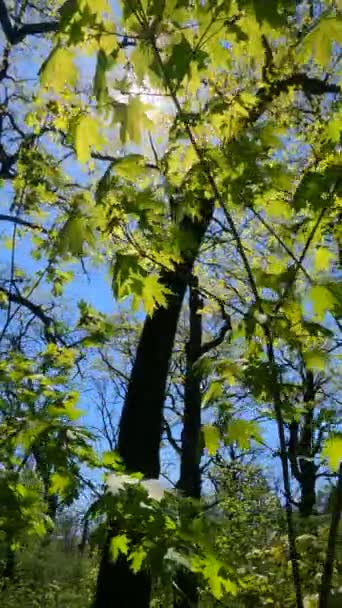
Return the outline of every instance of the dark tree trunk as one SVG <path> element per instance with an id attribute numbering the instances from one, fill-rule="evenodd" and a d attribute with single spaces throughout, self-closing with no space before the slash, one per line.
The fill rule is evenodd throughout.
<path id="1" fill-rule="evenodd" d="M 200 312 L 203 304 L 198 292 L 198 281 L 194 280 L 190 288 L 189 301 L 189 340 L 186 346 L 186 367 L 184 403 L 183 428 L 181 438 L 181 455 L 180 478 L 177 486 L 185 496 L 199 499 L 201 495 L 201 473 L 200 464 L 203 448 L 202 444 L 201 421 L 201 376 L 194 366 L 201 353 L 202 341 L 202 318 Z M 179 590 L 176 594 L 174 604 L 175 608 L 192 608 L 198 606 L 198 579 L 197 574 L 181 569 L 177 576 L 177 586 Z"/>
<path id="2" fill-rule="evenodd" d="M 300 458 L 301 478 L 301 497 L 299 506 L 299 510 L 302 517 L 309 517 L 313 513 L 316 502 L 316 483 L 317 467 L 314 462 L 308 461 Z"/>
<path id="3" fill-rule="evenodd" d="M 15 551 L 12 546 L 13 542 L 13 538 L 11 533 L 7 531 L 5 540 L 6 546 L 6 553 L 4 566 L 2 572 L 2 581 L 0 586 L 0 590 L 1 589 L 5 590 L 9 583 L 14 582 L 16 577 L 16 556 Z"/>
<path id="4" fill-rule="evenodd" d="M 319 608 L 329 608 L 341 606 L 341 598 L 334 598 L 331 595 L 331 590 L 333 575 L 334 563 L 336 556 L 336 549 L 338 541 L 338 530 L 341 517 L 342 507 L 342 461 L 339 467 L 339 472 L 334 499 L 327 547 L 326 556 L 323 572 L 319 597 Z M 335 605 L 334 599 L 337 601 Z"/>
<path id="5" fill-rule="evenodd" d="M 292 421 L 289 426 L 290 438 L 288 448 L 291 471 L 293 475 L 300 485 L 301 498 L 299 504 L 299 511 L 302 517 L 309 517 L 313 513 L 316 502 L 316 494 L 317 466 L 314 462 L 315 451 L 314 440 L 314 414 L 313 403 L 315 396 L 315 390 L 313 373 L 309 370 L 306 375 L 306 385 L 304 393 L 304 403 L 307 404 L 305 413 L 302 415 L 301 425 L 296 421 Z"/>
<path id="6" fill-rule="evenodd" d="M 97 586 L 95 602 L 94 606 L 104 608 L 149 608 L 151 589 L 151 580 L 149 574 L 142 570 L 135 575 L 129 568 L 129 565 L 122 553 L 114 564 L 111 560 L 110 553 L 110 536 L 108 536 L 106 544 L 104 548 L 100 564 Z"/>
<path id="7" fill-rule="evenodd" d="M 203 200 L 201 220 L 184 217 L 180 227 L 188 233 L 193 246 L 183 253 L 183 261 L 174 272 L 165 272 L 161 277 L 161 282 L 171 291 L 166 308 L 158 308 L 152 315 L 146 318 L 131 375 L 119 427 L 119 452 L 129 472 L 139 471 L 147 478 L 158 478 L 160 471 L 159 453 L 163 419 L 163 409 L 169 364 L 179 317 L 186 289 L 192 275 L 192 269 L 211 218 L 214 204 Z M 130 568 L 129 563 L 123 556 L 114 563 L 110 559 L 109 540 L 101 560 L 95 600 L 93 608 L 149 608 L 151 581 L 147 573 L 134 574 Z M 108 537 L 113 535 L 113 530 Z"/>
<path id="8" fill-rule="evenodd" d="M 5 565 L 3 573 L 4 578 L 8 581 L 12 580 L 14 579 L 15 567 L 15 552 L 10 543 L 9 542 L 6 552 L 6 558 Z"/>
<path id="9" fill-rule="evenodd" d="M 47 513 L 53 522 L 55 522 L 57 514 L 58 504 L 58 498 L 57 494 L 50 494 L 49 490 L 50 488 L 50 478 L 52 471 L 50 466 L 44 453 L 44 446 L 42 451 L 39 446 L 35 445 L 33 448 L 32 452 L 36 462 L 38 472 L 40 475 L 42 480 L 44 491 L 44 499 L 46 503 L 47 507 Z"/>
<path id="10" fill-rule="evenodd" d="M 186 373 L 185 382 L 184 405 L 183 428 L 181 438 L 181 457 L 180 478 L 177 486 L 183 491 L 186 496 L 199 499 L 201 495 L 201 476 L 200 463 L 203 450 L 201 428 L 201 380 L 199 372 L 194 367 L 201 353 L 202 339 L 202 318 L 200 312 L 202 306 L 202 302 L 195 285 L 193 284 L 190 289 L 189 307 L 190 317 L 190 333 L 189 340 L 186 346 Z"/>
<path id="11" fill-rule="evenodd" d="M 89 517 L 88 513 L 87 513 L 84 518 L 83 523 L 81 540 L 78 546 L 79 552 L 82 554 L 84 554 L 86 548 L 89 541 Z"/>

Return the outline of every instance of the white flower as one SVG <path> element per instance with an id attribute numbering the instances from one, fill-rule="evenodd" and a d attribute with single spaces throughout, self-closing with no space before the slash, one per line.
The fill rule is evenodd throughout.
<path id="1" fill-rule="evenodd" d="M 115 495 L 118 494 L 119 491 L 124 489 L 125 484 L 130 484 L 130 485 L 139 483 L 138 479 L 130 477 L 131 476 L 123 474 L 121 475 L 115 474 L 111 474 L 107 476 L 107 485 L 110 492 Z"/>
<path id="2" fill-rule="evenodd" d="M 107 478 L 107 485 L 110 492 L 115 495 L 121 490 L 125 489 L 125 485 L 132 485 L 139 484 L 143 486 L 146 490 L 148 494 L 149 498 L 159 501 L 164 497 L 165 489 L 162 485 L 158 479 L 150 479 L 140 480 L 124 474 L 120 475 L 116 474 L 110 474 Z"/>
<path id="3" fill-rule="evenodd" d="M 163 487 L 158 479 L 147 479 L 142 481 L 141 480 L 141 485 L 147 490 L 149 497 L 159 501 L 163 498 L 165 492 L 165 488 Z"/>

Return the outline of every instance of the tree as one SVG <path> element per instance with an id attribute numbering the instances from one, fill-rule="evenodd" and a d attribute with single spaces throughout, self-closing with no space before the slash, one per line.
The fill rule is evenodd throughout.
<path id="1" fill-rule="evenodd" d="M 107 3 L 65 3 L 58 20 L 43 25 L 12 27 L 8 12 L 2 9 L 2 24 L 6 37 L 13 45 L 29 34 L 56 31 L 53 47 L 41 70 L 41 93 L 28 121 L 36 129 L 54 134 L 56 148 L 73 152 L 80 163 L 92 163 L 98 179 L 95 204 L 89 193 L 73 185 L 48 243 L 39 242 L 36 251 L 54 261 L 53 285 L 60 284 L 60 262 L 95 254 L 103 261 L 113 255 L 113 290 L 117 299 L 131 297 L 134 307 L 144 306 L 147 315 L 136 352 L 119 427 L 118 450 L 128 472 L 156 478 L 160 470 L 159 456 L 167 378 L 177 326 L 186 289 L 196 290 L 193 279 L 196 260 L 202 259 L 206 233 L 212 235 L 213 225 L 220 227 L 217 249 L 219 258 L 219 283 L 212 268 L 208 273 L 214 302 L 221 303 L 231 318 L 230 359 L 211 360 L 207 400 L 217 386 L 234 383 L 261 407 L 277 429 L 284 488 L 289 547 L 295 593 L 292 604 L 303 608 L 303 595 L 291 485 L 290 468 L 302 487 L 302 510 L 309 514 L 313 506 L 317 468 L 312 459 L 322 451 L 335 465 L 340 436 L 331 436 L 323 446 L 321 437 L 330 430 L 326 411 L 314 421 L 319 443 L 313 449 L 313 384 L 321 395 L 323 371 L 329 377 L 337 364 L 341 311 L 338 265 L 340 202 L 340 89 L 337 78 L 341 33 L 339 7 L 327 0 L 317 11 L 306 3 L 278 2 L 269 9 L 254 1 L 230 3 L 151 2 L 141 1 L 123 4 L 122 19 L 114 26 Z M 141 531 L 127 526 L 132 538 L 111 528 L 100 570 L 96 608 L 116 600 L 131 606 L 137 597 L 148 606 L 153 566 L 146 558 L 142 570 L 130 568 L 129 542 L 145 544 Z M 214 453 L 221 443 L 246 442 L 259 434 L 256 424 L 233 413 L 224 429 L 210 423 L 203 428 L 206 447 Z M 166 149 L 159 151 L 149 131 L 152 127 L 149 109 L 141 100 L 153 88 L 152 95 L 164 95 L 167 103 L 164 115 Z M 95 100 L 89 98 L 89 86 L 83 88 L 85 102 L 76 98 L 75 87 L 81 87 L 73 58 L 84 50 L 98 53 L 93 88 Z M 104 319 L 96 317 L 96 340 L 110 336 Z M 108 129 L 125 153 L 113 155 L 106 138 Z M 191 569 L 208 577 L 208 562 L 192 560 Z M 82 306 L 81 321 L 92 328 L 94 311 Z M 28 158 L 22 170 L 31 187 L 32 168 Z M 41 151 L 37 164 L 51 165 L 53 159 Z M 12 278 L 8 299 L 18 301 Z M 110 558 L 110 548 L 120 545 L 115 563 Z M 220 564 L 216 563 L 215 578 L 221 590 Z M 197 418 L 195 436 L 202 432 Z M 141 146 L 138 153 L 131 151 L 134 144 Z M 66 188 L 69 182 L 62 177 L 61 187 Z"/>

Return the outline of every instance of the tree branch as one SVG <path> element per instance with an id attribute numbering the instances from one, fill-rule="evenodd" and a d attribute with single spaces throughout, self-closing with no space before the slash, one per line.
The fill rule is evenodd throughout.
<path id="1" fill-rule="evenodd" d="M 7 289 L 0 285 L 0 292 L 7 296 L 10 301 L 15 303 L 26 308 L 32 312 L 43 324 L 45 328 L 45 335 L 48 341 L 56 343 L 57 342 L 57 338 L 52 329 L 54 325 L 54 319 L 46 314 L 42 308 L 18 293 L 13 293 Z M 59 337 L 60 342 L 64 344 L 64 341 Z"/>
<path id="2" fill-rule="evenodd" d="M 336 84 L 326 82 L 318 78 L 310 77 L 304 73 L 298 72 L 282 80 L 275 81 L 271 84 L 267 86 L 261 87 L 257 93 L 258 102 L 250 111 L 247 119 L 250 123 L 254 123 L 263 113 L 272 102 L 276 98 L 282 93 L 286 92 L 292 87 L 302 90 L 305 93 L 309 95 L 323 95 L 328 93 L 337 94 L 341 93 L 340 87 Z"/>
<path id="3" fill-rule="evenodd" d="M 176 440 L 174 438 L 172 434 L 171 428 L 167 420 L 164 417 L 164 430 L 168 441 L 178 455 L 180 455 L 182 451 Z"/>
<path id="4" fill-rule="evenodd" d="M 45 233 L 46 234 L 48 234 L 48 230 L 47 230 L 42 226 L 17 217 L 5 214 L 0 214 L 0 221 L 6 221 L 21 225 L 35 230 L 39 230 Z"/>
<path id="5" fill-rule="evenodd" d="M 59 26 L 59 22 L 55 21 L 34 23 L 24 25 L 19 28 L 13 27 L 8 12 L 5 2 L 5 0 L 0 0 L 0 22 L 6 38 L 10 44 L 15 45 L 21 42 L 27 35 L 36 35 L 50 33 L 58 31 Z"/>
<path id="6" fill-rule="evenodd" d="M 232 328 L 230 316 L 222 308 L 222 315 L 224 319 L 224 323 L 221 328 L 216 338 L 212 339 L 205 343 L 201 346 L 200 355 L 201 356 L 206 353 L 215 348 L 216 348 L 223 342 L 226 335 Z"/>

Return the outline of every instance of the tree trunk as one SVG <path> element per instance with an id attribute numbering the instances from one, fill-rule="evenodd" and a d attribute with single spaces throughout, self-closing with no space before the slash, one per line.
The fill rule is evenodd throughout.
<path id="1" fill-rule="evenodd" d="M 12 535 L 9 533 L 6 534 L 6 555 L 4 568 L 2 574 L 3 579 L 2 586 L 3 591 L 11 581 L 12 583 L 15 578 L 15 574 L 16 558 L 15 551 L 12 547 L 13 541 Z"/>
<path id="2" fill-rule="evenodd" d="M 192 285 L 190 289 L 189 307 L 190 317 L 190 334 L 188 343 L 186 346 L 186 369 L 184 403 L 183 428 L 181 438 L 181 457 L 180 478 L 177 486 L 183 491 L 186 496 L 199 499 L 201 495 L 201 477 L 200 464 L 203 448 L 201 438 L 201 390 L 200 386 L 201 382 L 200 374 L 193 368 L 200 355 L 202 343 L 202 318 L 200 312 L 202 305 L 196 286 Z"/>
<path id="3" fill-rule="evenodd" d="M 183 252 L 183 263 L 179 264 L 175 271 L 163 273 L 160 280 L 171 292 L 166 308 L 158 308 L 152 315 L 146 318 L 131 375 L 119 427 L 119 452 L 128 471 L 139 471 L 147 478 L 158 478 L 160 471 L 159 449 L 162 432 L 163 409 L 169 364 L 179 317 L 186 289 L 192 275 L 192 269 L 211 218 L 214 204 L 204 199 L 201 219 L 192 219 L 185 217 L 181 223 L 181 229 L 188 232 L 192 246 Z M 93 608 L 132 608 L 136 606 L 140 608 L 149 608 L 151 581 L 147 573 L 134 574 L 130 568 L 129 562 L 123 556 L 114 563 L 110 559 L 109 549 L 110 537 L 114 535 L 114 530 L 109 533 L 109 538 L 101 560 L 95 599 Z"/>
<path id="4" fill-rule="evenodd" d="M 292 474 L 298 482 L 300 486 L 301 497 L 299 504 L 299 511 L 302 517 L 309 517 L 313 513 L 316 502 L 316 491 L 317 467 L 313 459 L 315 455 L 314 442 L 314 414 L 313 403 L 315 396 L 315 390 L 313 373 L 309 370 L 306 375 L 306 385 L 304 393 L 304 403 L 307 404 L 306 410 L 302 417 L 301 424 L 301 429 L 298 421 L 293 420 L 289 426 L 290 436 L 288 447 L 288 451 Z"/>
<path id="5" fill-rule="evenodd" d="M 183 428 L 181 438 L 181 458 L 180 477 L 177 487 L 182 490 L 185 496 L 199 499 L 201 495 L 201 474 L 200 463 L 203 449 L 201 427 L 201 380 L 199 372 L 193 368 L 201 353 L 202 341 L 202 317 L 200 313 L 202 302 L 198 292 L 198 281 L 194 281 L 190 287 L 189 304 L 189 340 L 186 346 L 186 369 L 184 403 Z M 197 574 L 181 569 L 177 577 L 177 585 L 180 591 L 176 595 L 174 604 L 175 608 L 192 608 L 198 605 L 198 579 Z"/>

